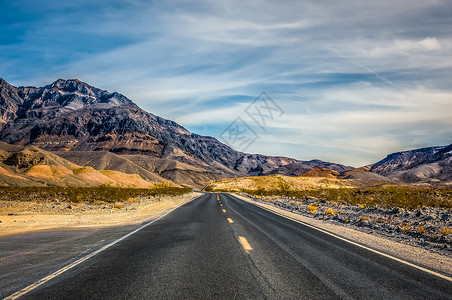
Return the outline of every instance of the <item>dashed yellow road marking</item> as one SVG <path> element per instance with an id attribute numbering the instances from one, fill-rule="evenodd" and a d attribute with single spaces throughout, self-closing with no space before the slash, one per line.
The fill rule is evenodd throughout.
<path id="1" fill-rule="evenodd" d="M 226 213 L 226 211 L 227 210 L 223 209 L 223 212 Z"/>
<path id="2" fill-rule="evenodd" d="M 253 250 L 253 249 L 249 243 L 246 239 L 245 237 L 239 236 L 238 239 L 240 243 L 244 249 L 246 253 L 249 253 L 249 251 Z"/>
<path id="3" fill-rule="evenodd" d="M 222 206 L 222 204 L 219 205 Z"/>
<path id="4" fill-rule="evenodd" d="M 233 223 L 233 220 L 231 218 L 227 218 L 227 219 L 229 223 Z"/>

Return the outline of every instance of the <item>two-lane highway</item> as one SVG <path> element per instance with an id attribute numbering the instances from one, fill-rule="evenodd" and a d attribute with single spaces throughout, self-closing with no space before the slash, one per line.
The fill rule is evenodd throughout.
<path id="1" fill-rule="evenodd" d="M 156 222 L 144 228 L 102 252 L 24 295 L 25 299 L 225 299 L 452 299 L 452 282 L 367 250 L 304 225 L 282 217 L 226 194 L 207 194 L 182 206 Z"/>

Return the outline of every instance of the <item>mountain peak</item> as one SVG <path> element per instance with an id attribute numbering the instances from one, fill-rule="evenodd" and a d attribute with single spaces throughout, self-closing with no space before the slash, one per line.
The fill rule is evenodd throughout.
<path id="1" fill-rule="evenodd" d="M 130 99 L 116 92 L 111 93 L 107 91 L 92 86 L 76 78 L 74 79 L 64 79 L 60 78 L 49 85 L 40 88 L 26 87 L 22 87 L 18 88 L 19 92 L 25 101 L 27 101 L 27 110 L 39 109 L 43 107 L 62 107 L 74 110 L 80 109 L 92 105 L 100 104 L 113 106 L 128 105 L 136 106 Z"/>
<path id="2" fill-rule="evenodd" d="M 82 93 L 85 94 L 93 94 L 93 95 L 99 92 L 102 92 L 100 89 L 93 87 L 86 83 L 81 81 L 78 79 L 62 79 L 60 78 L 47 87 L 54 88 L 64 91 L 73 92 L 77 91 Z M 103 92 L 107 92 L 108 91 L 103 91 Z"/>

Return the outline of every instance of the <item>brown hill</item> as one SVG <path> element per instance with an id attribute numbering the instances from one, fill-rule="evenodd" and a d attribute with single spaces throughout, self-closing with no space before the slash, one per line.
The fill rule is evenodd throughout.
<path id="1" fill-rule="evenodd" d="M 205 184 L 211 180 L 217 180 L 224 177 L 214 172 L 211 167 L 199 160 L 181 155 L 179 156 L 169 156 L 165 158 L 161 158 L 147 155 L 120 155 L 105 151 L 56 151 L 55 153 L 71 162 L 81 165 L 90 166 L 99 171 L 106 170 L 113 170 L 122 172 L 128 174 L 136 174 L 148 181 L 153 181 L 160 182 L 169 180 L 179 184 L 197 188 L 202 188 Z"/>
<path id="2" fill-rule="evenodd" d="M 347 178 L 349 176 L 353 174 L 365 172 L 369 172 L 371 168 L 371 166 L 364 166 L 362 167 L 361 167 L 351 170 L 341 173 L 341 175 L 343 178 Z"/>
<path id="3" fill-rule="evenodd" d="M 122 172 L 110 170 L 104 170 L 98 171 L 91 167 L 84 167 L 67 160 L 55 154 L 33 146 L 29 147 L 15 146 L 0 142 L 0 185 L 29 186 L 96 186 L 104 184 L 120 187 L 135 187 L 144 188 L 151 187 L 158 182 L 166 182 L 174 184 L 170 181 L 162 178 L 157 175 L 151 178 L 145 179 L 136 174 L 126 174 Z"/>
<path id="4" fill-rule="evenodd" d="M 332 178 L 336 178 L 341 174 L 337 171 L 328 169 L 320 167 L 316 168 L 314 168 L 307 171 L 300 176 L 303 177 L 319 177 Z"/>

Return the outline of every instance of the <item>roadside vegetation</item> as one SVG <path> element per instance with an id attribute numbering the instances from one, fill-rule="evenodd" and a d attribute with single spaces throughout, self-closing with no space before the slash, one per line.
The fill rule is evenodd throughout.
<path id="1" fill-rule="evenodd" d="M 413 209 L 425 206 L 429 207 L 448 208 L 452 208 L 452 188 L 448 187 L 425 187 L 402 185 L 390 185 L 369 187 L 343 188 L 312 188 L 301 190 L 292 190 L 289 186 L 285 185 L 272 189 L 264 189 L 260 188 L 256 189 L 241 189 L 238 191 L 235 189 L 222 188 L 218 189 L 213 185 L 209 185 L 203 190 L 213 192 L 241 192 L 254 197 L 263 198 L 269 198 L 272 196 L 277 196 L 295 199 L 312 199 L 333 204 L 346 205 L 358 205 L 364 207 L 376 207 L 389 208 L 398 207 L 406 209 Z"/>
<path id="2" fill-rule="evenodd" d="M 123 202 L 142 197 L 169 196 L 173 196 L 180 195 L 191 192 L 191 189 L 186 187 L 176 187 L 164 183 L 156 184 L 150 188 L 125 188 L 113 187 L 108 185 L 104 185 L 96 187 L 0 187 L 0 200 L 21 201 L 63 201 L 77 203 L 81 202 L 94 203 L 102 202 L 111 203 Z"/>

